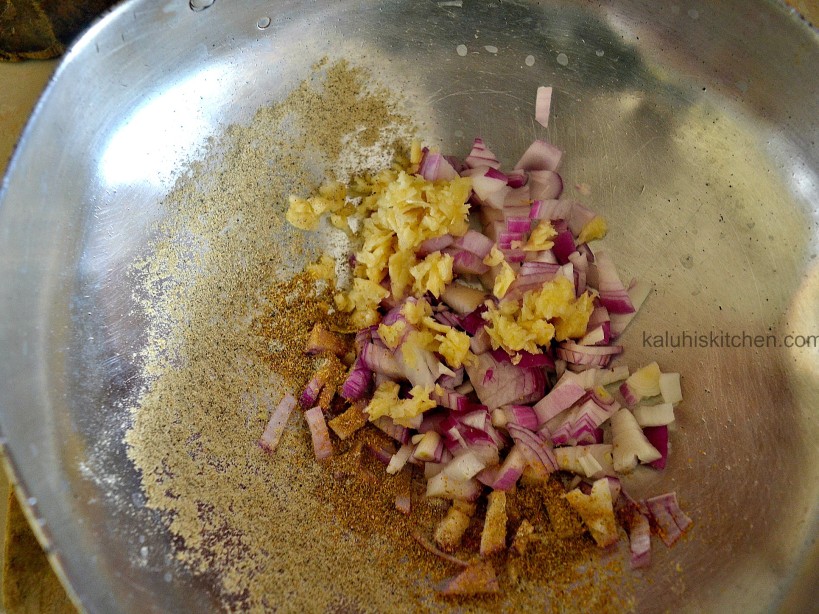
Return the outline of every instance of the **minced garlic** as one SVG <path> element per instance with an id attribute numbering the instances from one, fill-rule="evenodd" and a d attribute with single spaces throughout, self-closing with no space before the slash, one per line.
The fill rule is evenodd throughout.
<path id="1" fill-rule="evenodd" d="M 559 277 L 544 284 L 540 289 L 528 291 L 524 295 L 522 301 L 504 301 L 497 306 L 490 302 L 484 318 L 487 322 L 486 330 L 495 349 L 502 347 L 509 353 L 524 351 L 531 353 L 540 353 L 539 346 L 547 345 L 554 337 L 559 341 L 584 336 L 593 307 L 593 299 L 588 292 L 576 298 L 573 283 L 564 277 Z"/>

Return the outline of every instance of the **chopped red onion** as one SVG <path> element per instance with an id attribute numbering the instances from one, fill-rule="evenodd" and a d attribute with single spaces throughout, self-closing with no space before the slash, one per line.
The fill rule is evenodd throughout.
<path id="1" fill-rule="evenodd" d="M 507 430 L 513 439 L 520 448 L 520 452 L 524 455 L 529 465 L 536 469 L 544 468 L 547 473 L 558 470 L 558 465 L 551 448 L 545 440 L 537 433 L 513 423 L 507 423 Z"/>
<path id="2" fill-rule="evenodd" d="M 503 301 L 516 301 L 522 298 L 525 293 L 534 290 L 538 290 L 546 283 L 555 279 L 556 275 L 548 270 L 540 272 L 532 272 L 525 275 L 518 275 L 508 288 L 506 293 L 503 298 Z"/>
<path id="3" fill-rule="evenodd" d="M 596 217 L 596 214 L 581 203 L 573 200 L 570 214 L 566 219 L 568 226 L 574 237 L 578 237 L 584 227 Z"/>
<path id="4" fill-rule="evenodd" d="M 520 277 L 525 277 L 534 274 L 541 274 L 545 273 L 550 274 L 554 277 L 561 267 L 557 263 L 553 263 L 540 261 L 529 261 L 524 263 L 521 267 L 519 274 Z"/>
<path id="5" fill-rule="evenodd" d="M 624 520 L 625 529 L 629 537 L 630 549 L 630 563 L 632 569 L 644 568 L 650 564 L 651 558 L 650 526 L 649 519 L 627 495 L 619 499 L 625 502 L 618 511 L 619 517 Z"/>
<path id="6" fill-rule="evenodd" d="M 559 263 L 564 264 L 568 263 L 570 255 L 576 251 L 576 247 L 572 233 L 568 230 L 562 230 L 552 240 L 554 244 L 552 250 Z"/>
<path id="7" fill-rule="evenodd" d="M 485 322 L 483 318 L 483 313 L 487 311 L 487 308 L 483 303 L 474 310 L 465 316 L 462 317 L 460 322 L 463 329 L 470 335 L 474 335 L 485 326 Z"/>
<path id="8" fill-rule="evenodd" d="M 459 314 L 470 314 L 482 306 L 487 297 L 486 292 L 457 283 L 451 283 L 442 292 L 441 299 L 455 311 Z M 474 334 L 474 329 L 470 331 L 463 324 L 464 317 L 462 316 L 459 321 L 459 325 L 470 334 Z M 480 324 L 484 323 L 481 317 Z"/>
<path id="9" fill-rule="evenodd" d="M 291 394 L 287 393 L 274 410 L 258 443 L 261 448 L 272 453 L 276 448 L 289 418 L 293 410 L 297 406 L 297 401 Z"/>
<path id="10" fill-rule="evenodd" d="M 467 167 L 474 168 L 480 166 L 488 166 L 496 169 L 500 167 L 500 163 L 494 153 L 486 147 L 484 141 L 480 138 L 475 138 L 472 149 L 467 157 L 464 161 Z"/>
<path id="11" fill-rule="evenodd" d="M 527 218 L 528 216 L 528 206 L 531 200 L 530 191 L 530 187 L 527 185 L 516 188 L 512 188 L 508 193 L 507 191 L 504 202 L 504 210 L 512 208 L 527 206 Z"/>
<path id="12" fill-rule="evenodd" d="M 612 336 L 616 337 L 622 334 L 628 325 L 633 319 L 650 293 L 652 288 L 651 283 L 640 280 L 634 283 L 628 290 L 628 295 L 634 310 L 632 313 L 616 314 L 612 314 L 611 319 L 611 328 Z"/>
<path id="13" fill-rule="evenodd" d="M 434 252 L 443 250 L 451 245 L 455 242 L 455 238 L 450 234 L 445 234 L 440 236 L 431 238 L 426 240 L 420 244 L 415 253 L 420 257 L 424 257 Z"/>
<path id="14" fill-rule="evenodd" d="M 534 410 L 538 416 L 539 424 L 542 425 L 570 407 L 579 400 L 586 394 L 586 390 L 575 382 L 568 378 L 562 377 L 557 383 L 550 392 L 534 405 Z"/>
<path id="15" fill-rule="evenodd" d="M 341 388 L 341 393 L 343 397 L 349 401 L 353 401 L 362 399 L 368 396 L 372 382 L 372 371 L 366 367 L 360 357 L 358 357 Z"/>
<path id="16" fill-rule="evenodd" d="M 614 265 L 607 252 L 600 250 L 596 256 L 595 265 L 598 278 L 598 284 L 597 288 L 600 293 L 599 299 L 601 304 L 607 308 L 610 314 L 627 314 L 634 313 L 635 309 L 627 292 L 618 275 Z"/>
<path id="17" fill-rule="evenodd" d="M 454 246 L 472 253 L 481 258 L 485 258 L 490 252 L 494 244 L 492 240 L 475 230 L 470 229 L 462 236 L 457 238 L 454 243 Z"/>
<path id="18" fill-rule="evenodd" d="M 494 594 L 500 592 L 500 587 L 494 569 L 490 563 L 484 561 L 470 564 L 459 574 L 439 584 L 436 590 L 444 596 L 472 596 L 482 594 Z"/>
<path id="19" fill-rule="evenodd" d="M 638 462 L 649 463 L 660 459 L 662 455 L 646 438 L 630 411 L 623 407 L 611 416 L 611 425 L 614 460 L 614 468 L 619 473 L 627 473 L 634 469 Z"/>
<path id="20" fill-rule="evenodd" d="M 544 128 L 548 128 L 548 122 L 550 113 L 552 93 L 552 87 L 540 86 L 537 91 L 535 110 L 535 118 L 537 122 L 541 124 Z"/>
<path id="21" fill-rule="evenodd" d="M 680 382 L 680 373 L 661 373 L 659 382 L 660 392 L 664 402 L 672 405 L 678 403 L 682 400 L 682 394 Z"/>
<path id="22" fill-rule="evenodd" d="M 485 468 L 485 466 L 471 450 L 468 450 L 455 456 L 444 468 L 441 474 L 458 481 L 468 481 Z"/>
<path id="23" fill-rule="evenodd" d="M 415 446 L 410 443 L 406 443 L 393 455 L 387 467 L 386 472 L 391 475 L 394 475 L 401 471 L 409 460 L 413 453 Z"/>
<path id="24" fill-rule="evenodd" d="M 438 381 L 438 384 L 443 387 L 453 389 L 463 384 L 465 371 L 463 367 L 454 370 L 455 376 L 445 375 L 441 376 Z"/>
<path id="25" fill-rule="evenodd" d="M 382 445 L 378 445 L 373 443 L 368 443 L 367 448 L 373 455 L 376 459 L 385 465 L 389 465 L 392 458 L 396 451 L 394 448 L 390 449 Z"/>
<path id="26" fill-rule="evenodd" d="M 511 244 L 511 237 L 520 236 L 520 238 L 515 240 L 522 240 L 531 229 L 532 223 L 529 217 L 520 217 L 508 216 L 506 220 L 507 233 L 510 238 L 510 246 Z"/>
<path id="27" fill-rule="evenodd" d="M 517 443 L 510 451 L 495 475 L 495 480 L 491 487 L 496 490 L 509 490 L 516 484 L 527 464 L 527 460 L 521 449 Z"/>
<path id="28" fill-rule="evenodd" d="M 315 455 L 318 460 L 322 460 L 327 458 L 333 454 L 333 450 L 323 411 L 321 407 L 316 406 L 304 412 L 304 416 L 307 422 L 311 435 Z"/>
<path id="29" fill-rule="evenodd" d="M 504 174 L 494 171 L 486 165 L 472 170 L 472 172 L 464 173 L 465 176 L 471 177 L 472 182 L 473 196 L 477 204 L 496 209 L 502 209 L 505 201 L 506 195 L 512 190 L 507 184 L 507 180 Z"/>
<path id="30" fill-rule="evenodd" d="M 318 398 L 324 385 L 324 381 L 316 374 L 308 383 L 305 388 L 300 397 L 300 403 L 302 407 L 310 407 L 314 405 Z"/>
<path id="31" fill-rule="evenodd" d="M 679 507 L 675 492 L 671 492 L 645 500 L 645 504 L 653 519 L 660 537 L 667 547 L 673 546 L 693 522 Z"/>
<path id="32" fill-rule="evenodd" d="M 412 476 L 411 472 L 407 470 L 403 470 L 398 474 L 396 478 L 398 481 L 398 492 L 396 493 L 395 504 L 396 510 L 406 515 L 411 514 L 411 496 Z"/>
<path id="33" fill-rule="evenodd" d="M 458 274 L 473 275 L 479 275 L 487 272 L 490 267 L 483 263 L 482 258 L 471 252 L 462 250 L 456 250 L 452 248 L 446 248 L 443 253 L 448 253 L 453 256 L 453 271 Z"/>
<path id="34" fill-rule="evenodd" d="M 435 430 L 429 430 L 421 436 L 414 449 L 412 455 L 414 459 L 424 462 L 440 462 L 442 458 L 445 449 L 442 437 Z"/>
<path id="35" fill-rule="evenodd" d="M 496 350 L 492 350 L 491 353 L 494 358 L 500 362 L 508 362 L 520 368 L 545 368 L 550 371 L 554 371 L 555 366 L 553 358 L 548 354 L 544 353 L 538 354 L 533 354 L 522 350 L 515 353 L 516 362 L 513 361 L 513 357 L 508 354 L 505 350 L 499 348 Z"/>
<path id="36" fill-rule="evenodd" d="M 424 155 L 419 165 L 418 174 L 428 181 L 444 180 L 449 181 L 455 179 L 459 176 L 457 172 L 445 157 L 440 154 L 427 151 Z"/>
<path id="37" fill-rule="evenodd" d="M 586 365 L 603 367 L 607 366 L 613 356 L 620 354 L 623 350 L 622 346 L 585 346 L 567 341 L 562 343 L 557 347 L 556 352 L 558 357 L 570 363 L 581 365 Z"/>
<path id="38" fill-rule="evenodd" d="M 466 365 L 466 370 L 478 396 L 482 403 L 491 409 L 510 404 L 525 404 L 538 399 L 543 395 L 545 384 L 545 377 L 542 371 L 536 368 L 523 368 L 507 363 L 496 361 L 489 353 L 477 354 L 475 359 Z"/>
<path id="39" fill-rule="evenodd" d="M 536 170 L 529 173 L 530 180 L 529 184 L 530 188 L 530 198 L 535 201 L 550 201 L 559 198 L 563 190 L 564 185 L 562 178 L 558 173 L 551 170 Z"/>
<path id="40" fill-rule="evenodd" d="M 507 177 L 507 184 L 513 189 L 521 187 L 527 184 L 529 178 L 527 173 L 522 170 L 517 169 L 506 173 Z"/>
<path id="41" fill-rule="evenodd" d="M 674 409 L 672 403 L 660 403 L 655 405 L 639 405 L 633 408 L 633 413 L 638 424 L 642 427 L 653 427 L 666 426 L 675 421 Z"/>
<path id="42" fill-rule="evenodd" d="M 400 365 L 392 353 L 385 347 L 372 342 L 363 347 L 360 356 L 361 361 L 364 366 L 371 371 L 383 374 L 392 379 L 398 380 L 404 378 L 404 373 Z"/>
<path id="43" fill-rule="evenodd" d="M 429 497 L 438 497 L 446 499 L 456 500 L 475 501 L 480 495 L 482 491 L 482 486 L 478 481 L 473 479 L 465 480 L 459 480 L 447 475 L 445 471 L 442 472 L 430 479 L 427 483 L 426 495 Z"/>
<path id="44" fill-rule="evenodd" d="M 553 453 L 560 469 L 571 472 L 591 478 L 599 478 L 614 474 L 614 469 L 612 463 L 612 445 L 601 444 L 579 445 L 553 448 Z"/>
<path id="45" fill-rule="evenodd" d="M 562 156 L 562 151 L 553 145 L 543 140 L 536 140 L 529 147 L 514 167 L 516 169 L 522 169 L 527 171 L 546 170 L 556 171 L 560 163 Z"/>
<path id="46" fill-rule="evenodd" d="M 651 445 L 661 454 L 660 458 L 647 464 L 654 468 L 661 470 L 665 468 L 667 463 L 668 455 L 669 438 L 668 427 L 664 426 L 651 426 L 643 428 L 643 433 Z"/>
<path id="47" fill-rule="evenodd" d="M 380 430 L 400 443 L 405 445 L 410 439 L 409 430 L 405 427 L 396 424 L 387 416 L 382 416 L 371 422 Z"/>

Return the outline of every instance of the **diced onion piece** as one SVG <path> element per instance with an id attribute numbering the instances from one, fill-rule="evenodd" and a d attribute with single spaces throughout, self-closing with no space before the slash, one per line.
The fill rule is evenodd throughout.
<path id="1" fill-rule="evenodd" d="M 305 411 L 304 415 L 311 433 L 312 441 L 316 458 L 319 460 L 325 459 L 332 455 L 333 451 L 327 427 L 322 409 L 318 406 Z"/>
<path id="2" fill-rule="evenodd" d="M 515 485 L 522 474 L 524 469 L 527 465 L 527 459 L 521 451 L 520 446 L 516 444 L 507 455 L 498 471 L 492 486 L 495 490 L 509 490 Z"/>
<path id="3" fill-rule="evenodd" d="M 512 547 L 519 555 L 524 555 L 531 540 L 534 535 L 534 528 L 528 520 L 523 519 L 518 527 L 513 540 Z"/>
<path id="4" fill-rule="evenodd" d="M 650 426 L 643 428 L 643 432 L 648 440 L 661 454 L 661 458 L 648 464 L 653 468 L 660 470 L 664 469 L 667 463 L 669 448 L 669 437 L 668 426 Z"/>
<path id="5" fill-rule="evenodd" d="M 534 409 L 541 425 L 550 420 L 570 407 L 585 395 L 586 391 L 584 387 L 571 380 L 573 377 L 564 375 L 549 393 L 534 405 Z"/>
<path id="6" fill-rule="evenodd" d="M 470 523 L 472 514 L 467 513 L 458 504 L 462 502 L 453 502 L 446 515 L 437 526 L 435 532 L 434 537 L 435 543 L 445 551 L 453 551 L 459 546 L 463 536 L 468 528 Z"/>
<path id="7" fill-rule="evenodd" d="M 343 441 L 365 426 L 368 420 L 367 414 L 363 411 L 363 407 L 361 403 L 353 403 L 345 412 L 330 420 L 328 424 L 335 434 Z"/>
<path id="8" fill-rule="evenodd" d="M 398 482 L 395 503 L 396 510 L 406 515 L 411 514 L 411 503 L 412 475 L 410 470 L 404 469 L 397 474 L 396 479 Z"/>
<path id="9" fill-rule="evenodd" d="M 629 368 L 625 365 L 620 365 L 615 367 L 607 369 L 592 367 L 578 373 L 568 371 L 563 373 L 560 381 L 568 382 L 573 381 L 586 390 L 590 390 L 599 386 L 605 386 L 626 379 L 629 375 Z"/>
<path id="10" fill-rule="evenodd" d="M 402 444 L 406 444 L 410 439 L 408 428 L 395 424 L 389 416 L 382 416 L 371 423 L 380 430 Z"/>
<path id="11" fill-rule="evenodd" d="M 323 352 L 328 352 L 340 357 L 349 352 L 349 344 L 342 338 L 338 335 L 325 329 L 320 323 L 316 323 L 311 331 L 307 342 L 305 351 L 309 354 L 317 354 Z"/>
<path id="12" fill-rule="evenodd" d="M 625 473 L 632 471 L 636 467 L 638 460 L 646 464 L 660 459 L 662 455 L 657 449 L 652 446 L 643 433 L 631 412 L 627 408 L 622 408 L 611 417 L 613 452 L 613 465 L 616 472 Z"/>
<path id="13" fill-rule="evenodd" d="M 441 472 L 446 465 L 445 463 L 425 462 L 424 465 L 424 476 L 427 481 Z"/>
<path id="14" fill-rule="evenodd" d="M 535 140 L 524 153 L 516 164 L 514 168 L 528 171 L 545 170 L 556 171 L 560 163 L 562 156 L 562 151 L 558 148 L 544 140 Z"/>
<path id="15" fill-rule="evenodd" d="M 614 264 L 607 252 L 601 250 L 596 254 L 595 267 L 589 267 L 595 269 L 597 274 L 597 287 L 600 303 L 606 307 L 611 317 L 617 314 L 631 314 L 636 311 L 627 292 L 620 279 Z"/>
<path id="16" fill-rule="evenodd" d="M 676 404 L 682 400 L 682 394 L 680 382 L 680 373 L 661 373 L 659 383 L 660 393 L 665 403 Z"/>
<path id="17" fill-rule="evenodd" d="M 545 128 L 547 128 L 549 119 L 551 104 L 552 92 L 552 87 L 546 87 L 542 86 L 537 89 L 535 112 L 535 120 Z"/>
<path id="18" fill-rule="evenodd" d="M 657 362 L 652 362 L 634 372 L 620 387 L 620 391 L 628 405 L 634 405 L 643 398 L 656 396 L 661 393 L 660 386 L 660 380 L 661 372 Z"/>
<path id="19" fill-rule="evenodd" d="M 530 181 L 529 186 L 531 199 L 537 202 L 550 201 L 559 197 L 563 190 L 563 181 L 561 177 L 557 172 L 549 170 L 539 170 L 530 172 Z M 539 217 L 540 213 L 540 205 L 534 212 L 530 209 L 530 219 L 544 219 Z"/>
<path id="20" fill-rule="evenodd" d="M 652 289 L 651 283 L 641 280 L 639 280 L 628 289 L 627 293 L 634 309 L 633 313 L 626 313 L 622 314 L 614 313 L 610 314 L 610 331 L 613 339 L 622 334 L 633 319 L 649 295 Z"/>
<path id="21" fill-rule="evenodd" d="M 430 430 L 422 435 L 415 448 L 413 455 L 415 459 L 426 462 L 429 461 L 434 461 L 440 458 L 443 444 L 440 436 L 437 432 Z"/>
<path id="22" fill-rule="evenodd" d="M 296 399 L 290 393 L 287 393 L 273 412 L 259 441 L 259 446 L 265 450 L 272 453 L 276 448 L 289 418 L 297 403 Z"/>
<path id="23" fill-rule="evenodd" d="M 388 474 L 393 475 L 397 474 L 406 464 L 414 450 L 413 444 L 407 443 L 402 446 L 392 457 L 386 471 Z"/>
<path id="24" fill-rule="evenodd" d="M 457 456 L 444 468 L 443 473 L 449 477 L 459 481 L 468 481 L 486 467 L 471 450 Z"/>
<path id="25" fill-rule="evenodd" d="M 461 314 L 468 314 L 474 311 L 483 304 L 488 295 L 483 291 L 457 283 L 450 283 L 442 292 L 441 299 L 455 311 Z"/>
<path id="26" fill-rule="evenodd" d="M 660 537 L 667 547 L 672 547 L 693 522 L 679 507 L 675 492 L 672 492 L 645 500 L 645 504 L 654 519 Z"/>
<path id="27" fill-rule="evenodd" d="M 611 496 L 613 502 L 617 500 L 622 490 L 622 484 L 619 478 L 612 476 L 605 476 L 605 480 L 610 490 Z"/>
<path id="28" fill-rule="evenodd" d="M 629 537 L 631 555 L 630 560 L 631 568 L 635 569 L 647 567 L 650 563 L 651 559 L 650 524 L 648 518 L 642 513 L 637 505 L 632 502 L 630 502 L 625 509 L 620 511 L 620 515 L 625 517 L 625 528 Z"/>
<path id="29" fill-rule="evenodd" d="M 673 404 L 669 403 L 662 403 L 657 405 L 647 406 L 638 406 L 633 410 L 633 414 L 640 427 L 662 426 L 670 424 L 675 420 Z"/>
<path id="30" fill-rule="evenodd" d="M 629 378 L 629 368 L 625 365 L 620 365 L 609 369 L 603 369 L 598 371 L 597 376 L 596 385 L 600 385 L 604 386 Z"/>
<path id="31" fill-rule="evenodd" d="M 614 473 L 612 453 L 612 446 L 608 444 L 593 444 L 578 446 L 560 447 L 553 450 L 558 466 L 562 470 L 568 471 L 591 478 L 598 478 Z"/>
<path id="32" fill-rule="evenodd" d="M 618 532 L 613 507 L 610 488 L 606 479 L 601 479 L 594 482 L 590 494 L 586 496 L 578 488 L 566 493 L 565 497 L 581 518 L 588 528 L 597 545 L 604 548 L 616 543 L 618 539 Z"/>
<path id="33" fill-rule="evenodd" d="M 506 543 L 507 518 L 506 509 L 506 493 L 502 491 L 499 490 L 491 492 L 488 496 L 488 502 L 483 531 L 481 536 L 480 551 L 481 556 L 488 556 L 505 549 Z"/>
<path id="34" fill-rule="evenodd" d="M 499 463 L 499 451 L 497 445 L 485 443 L 486 444 L 476 443 L 469 446 L 469 452 L 473 454 L 485 467 L 490 467 Z"/>
<path id="35" fill-rule="evenodd" d="M 425 550 L 438 557 L 449 562 L 463 567 L 467 567 L 470 564 L 441 550 L 427 539 L 414 531 L 412 536 Z"/>
<path id="36" fill-rule="evenodd" d="M 473 501 L 477 499 L 481 492 L 481 484 L 475 480 L 459 480 L 451 477 L 443 471 L 430 479 L 427 483 L 426 495 L 429 497 L 441 497 L 439 498 Z"/>
<path id="37" fill-rule="evenodd" d="M 500 587 L 493 567 L 487 561 L 469 565 L 459 574 L 443 582 L 437 587 L 437 591 L 445 596 L 472 596 L 480 594 L 494 594 L 500 592 Z"/>

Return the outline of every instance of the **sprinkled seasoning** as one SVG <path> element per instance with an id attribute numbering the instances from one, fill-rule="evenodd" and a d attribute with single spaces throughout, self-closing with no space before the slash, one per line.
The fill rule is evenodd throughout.
<path id="1" fill-rule="evenodd" d="M 248 126 L 233 126 L 211 145 L 208 155 L 180 179 L 164 204 L 168 213 L 147 256 L 133 271 L 148 324 L 142 362 L 145 385 L 133 409 L 133 423 L 126 435 L 129 456 L 140 473 L 148 507 L 161 511 L 175 545 L 177 560 L 193 574 L 205 576 L 225 610 L 344 611 L 431 611 L 454 604 L 460 611 L 515 610 L 606 611 L 627 607 L 600 574 L 616 575 L 614 567 L 589 572 L 599 555 L 588 536 L 560 539 L 548 516 L 549 505 L 530 503 L 537 491 L 548 499 L 550 491 L 522 488 L 510 496 L 510 541 L 524 516 L 534 527 L 535 559 L 499 554 L 502 594 L 487 598 L 449 601 L 436 595 L 433 585 L 461 570 L 421 548 L 412 535 L 429 538 L 449 504 L 424 497 L 423 475 L 413 474 L 410 516 L 395 511 L 395 499 L 404 478 L 388 476 L 372 450 L 394 444 L 370 425 L 343 442 L 333 436 L 334 456 L 317 464 L 301 410 L 295 410 L 273 455 L 256 445 L 271 412 L 286 390 L 298 394 L 323 359 L 304 355 L 304 344 L 314 322 L 339 325 L 330 297 L 333 288 L 303 270 L 321 250 L 283 221 L 289 193 L 311 193 L 327 175 L 346 181 L 352 173 L 387 166 L 413 131 L 389 92 L 372 88 L 366 71 L 341 62 L 316 66 L 314 74 L 279 103 L 259 111 Z M 456 555 L 465 560 L 475 556 L 485 510 L 478 510 Z M 333 405 L 330 417 L 344 409 Z"/>

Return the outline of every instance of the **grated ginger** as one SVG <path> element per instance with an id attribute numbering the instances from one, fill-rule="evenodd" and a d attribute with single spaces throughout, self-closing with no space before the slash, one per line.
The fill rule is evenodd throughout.
<path id="1" fill-rule="evenodd" d="M 305 230 L 315 230 L 322 215 L 330 212 L 332 224 L 341 228 L 360 228 L 361 246 L 356 255 L 357 264 L 354 272 L 356 279 L 368 280 L 371 285 L 354 287 L 346 297 L 336 300 L 339 308 L 352 313 L 353 322 L 373 323 L 373 302 L 378 293 L 373 285 L 380 285 L 389 274 L 391 293 L 397 301 L 403 299 L 411 289 L 415 295 L 430 291 L 437 298 L 452 278 L 452 256 L 435 252 L 419 262 L 415 255 L 418 246 L 426 240 L 448 234 L 461 237 L 468 229 L 469 205 L 467 201 L 471 192 L 471 180 L 467 178 L 431 182 L 409 172 L 420 158 L 420 149 L 414 144 L 406 165 L 368 175 L 353 177 L 348 188 L 336 181 L 323 185 L 316 196 L 307 199 L 291 196 L 286 218 L 292 225 Z"/>
<path id="2" fill-rule="evenodd" d="M 397 424 L 407 427 L 412 426 L 412 420 L 426 411 L 435 407 L 437 403 L 429 398 L 433 389 L 420 386 L 416 386 L 410 390 L 410 398 L 404 399 L 399 398 L 400 385 L 395 382 L 388 381 L 382 383 L 375 391 L 372 399 L 365 409 L 371 422 L 382 416 L 389 416 Z"/>
<path id="3" fill-rule="evenodd" d="M 578 236 L 577 244 L 587 243 L 592 240 L 601 239 L 607 234 L 607 224 L 602 216 L 596 216 L 584 226 Z"/>
<path id="4" fill-rule="evenodd" d="M 490 302 L 486 304 L 488 308 L 483 317 L 487 322 L 486 330 L 494 349 L 503 348 L 510 353 L 524 351 L 535 354 L 542 352 L 538 346 L 548 345 L 554 337 L 559 341 L 584 336 L 594 306 L 592 296 L 588 292 L 576 298 L 573 283 L 563 277 L 558 277 L 537 290 L 530 290 L 524 294 L 522 301 L 506 301 L 497 306 Z"/>

